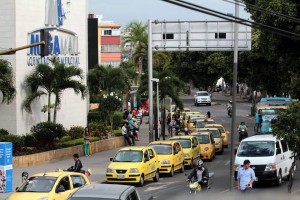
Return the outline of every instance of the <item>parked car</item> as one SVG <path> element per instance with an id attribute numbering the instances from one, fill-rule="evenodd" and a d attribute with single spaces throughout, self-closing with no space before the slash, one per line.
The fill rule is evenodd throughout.
<path id="1" fill-rule="evenodd" d="M 196 137 L 194 136 L 175 136 L 170 138 L 171 141 L 175 141 L 173 140 L 180 142 L 183 149 L 184 155 L 184 165 L 186 166 L 190 166 L 188 167 L 193 168 L 195 164 L 200 157 L 200 145 Z"/>
<path id="2" fill-rule="evenodd" d="M 90 183 L 89 179 L 82 173 L 60 171 L 62 172 L 48 172 L 36 174 L 28 178 L 21 186 L 16 188 L 16 192 L 9 196 L 8 200 L 42 200 L 46 199 L 65 200 L 72 193 L 78 188 L 82 186 Z"/>
<path id="3" fill-rule="evenodd" d="M 223 141 L 220 130 L 217 128 L 207 127 L 209 128 L 201 128 L 197 130 L 200 132 L 211 132 L 214 140 L 215 142 L 215 151 L 218 153 L 222 154 L 224 150 L 223 145 Z"/>
<path id="4" fill-rule="evenodd" d="M 137 183 L 141 186 L 143 186 L 145 180 L 153 178 L 155 182 L 159 181 L 159 166 L 158 157 L 155 151 L 152 147 L 145 147 L 142 146 L 138 147 L 126 147 L 121 149 L 116 153 L 115 157 L 110 159 L 111 161 L 107 169 L 106 178 L 108 183 Z"/>
<path id="5" fill-rule="evenodd" d="M 198 91 L 194 96 L 194 105 L 197 106 L 201 104 L 205 104 L 211 106 L 211 95 L 206 91 Z"/>
<path id="6" fill-rule="evenodd" d="M 244 159 L 250 160 L 251 164 L 251 168 L 255 170 L 256 181 L 273 181 L 277 185 L 281 185 L 283 178 L 289 179 L 289 171 L 293 163 L 292 152 L 289 148 L 287 143 L 283 140 L 276 137 L 272 135 L 256 135 L 243 139 L 240 144 L 236 152 L 235 163 L 235 177 L 237 177 L 237 173 L 239 168 L 243 166 Z M 296 167 L 292 170 L 296 170 Z"/>
<path id="7" fill-rule="evenodd" d="M 198 132 L 199 130 L 200 129 L 205 127 L 205 125 L 210 124 L 216 124 L 216 122 L 212 119 L 199 119 L 201 120 L 196 120 L 194 123 L 194 125 L 192 129 L 192 132 Z"/>
<path id="8" fill-rule="evenodd" d="M 115 184 L 89 184 L 91 185 L 86 185 L 80 188 L 73 193 L 67 200 L 101 200 L 105 199 L 114 200 L 141 200 L 141 199 L 137 190 L 136 187 L 132 186 Z M 149 200 L 153 198 L 151 197 L 150 196 Z"/>
<path id="9" fill-rule="evenodd" d="M 223 141 L 223 146 L 224 148 L 228 148 L 229 139 L 228 136 L 230 133 L 229 131 L 226 131 L 222 124 L 207 124 L 206 123 L 205 128 L 218 128 L 222 135 Z"/>
<path id="10" fill-rule="evenodd" d="M 153 147 L 157 153 L 158 159 L 160 163 L 160 168 L 159 172 L 162 174 L 166 173 L 170 175 L 171 177 L 174 176 L 174 172 L 178 170 L 182 173 L 184 172 L 184 155 L 182 147 L 180 143 L 176 141 L 157 141 L 150 143 L 149 146 Z"/>
<path id="11" fill-rule="evenodd" d="M 190 135 L 195 136 L 196 136 L 200 144 L 201 151 L 200 156 L 201 154 L 201 159 L 205 160 L 209 160 L 212 161 L 215 157 L 215 142 L 213 136 L 211 132 L 197 132 Z"/>

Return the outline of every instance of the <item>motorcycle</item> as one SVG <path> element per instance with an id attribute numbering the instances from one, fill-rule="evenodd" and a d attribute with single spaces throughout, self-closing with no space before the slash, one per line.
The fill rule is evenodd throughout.
<path id="1" fill-rule="evenodd" d="M 239 142 L 240 142 L 244 139 L 248 137 L 248 134 L 246 130 L 245 129 L 241 129 L 240 131 L 239 129 Z"/>
<path id="2" fill-rule="evenodd" d="M 227 104 L 227 113 L 230 118 L 232 115 L 232 101 L 228 101 L 230 102 Z"/>
<path id="3" fill-rule="evenodd" d="M 193 193 L 196 194 L 202 190 L 206 192 L 207 192 L 211 189 L 211 185 L 212 185 L 214 181 L 213 182 L 214 176 L 214 172 L 210 173 L 209 172 L 209 177 L 205 177 L 203 180 L 203 182 L 199 183 L 200 182 L 193 180 L 195 179 L 189 180 L 188 181 L 188 185 L 187 185 L 189 189 L 191 194 Z M 186 176 L 188 175 L 186 174 L 185 174 Z"/>

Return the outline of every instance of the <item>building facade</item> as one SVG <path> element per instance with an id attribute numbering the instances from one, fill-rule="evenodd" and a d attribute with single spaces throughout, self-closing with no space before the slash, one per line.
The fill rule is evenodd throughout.
<path id="1" fill-rule="evenodd" d="M 49 58 L 55 56 L 63 63 L 67 65 L 75 65 L 81 67 L 85 76 L 87 73 L 87 65 L 88 56 L 87 51 L 88 43 L 87 28 L 88 2 L 80 0 L 0 0 L 0 47 L 8 49 L 35 43 L 40 41 L 40 30 L 44 29 L 49 31 L 51 44 L 50 49 L 51 55 L 43 58 L 40 57 L 40 48 L 39 46 L 19 51 L 11 55 L 0 56 L 1 59 L 5 59 L 11 62 L 14 71 L 15 81 L 15 85 L 17 92 L 16 98 L 10 105 L 0 104 L 0 128 L 6 129 L 11 133 L 20 135 L 28 133 L 31 127 L 40 122 L 47 121 L 47 113 L 40 112 L 47 103 L 47 98 L 43 97 L 33 102 L 31 106 L 32 113 L 26 112 L 23 107 L 23 102 L 29 93 L 28 89 L 24 85 L 24 81 L 27 75 L 31 73 L 36 65 L 40 63 L 50 64 Z M 66 90 L 62 96 L 61 108 L 58 112 L 57 117 L 57 123 L 61 123 L 68 128 L 73 125 L 85 126 L 87 122 L 87 117 L 88 105 L 87 98 L 83 100 L 71 90 Z M 86 85 L 86 79 L 82 82 Z M 1 93 L 0 100 L 2 100 Z"/>
<path id="2" fill-rule="evenodd" d="M 120 65 L 121 61 L 121 24 L 116 24 L 111 21 L 105 21 L 99 20 L 98 29 L 98 34 L 99 40 L 98 38 L 99 50 L 99 64 L 107 66 L 108 65 L 110 65 L 114 67 L 118 67 Z"/>

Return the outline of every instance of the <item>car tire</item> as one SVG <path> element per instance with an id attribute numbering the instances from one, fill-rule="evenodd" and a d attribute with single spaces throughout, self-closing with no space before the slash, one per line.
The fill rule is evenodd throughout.
<path id="1" fill-rule="evenodd" d="M 174 176 L 174 167 L 172 165 L 171 170 L 169 176 L 172 177 Z"/>
<path id="2" fill-rule="evenodd" d="M 141 188 L 144 184 L 144 175 L 142 174 L 140 178 L 139 185 Z"/>
<path id="3" fill-rule="evenodd" d="M 158 182 L 159 180 L 159 170 L 157 168 L 154 178 L 153 176 L 153 180 L 154 182 Z"/>
<path id="4" fill-rule="evenodd" d="M 276 182 L 275 180 L 275 185 L 278 186 L 280 186 L 282 183 L 282 174 L 280 169 Z"/>
<path id="5" fill-rule="evenodd" d="M 184 162 L 183 161 L 182 166 L 180 170 L 180 173 L 183 173 L 185 170 Z"/>

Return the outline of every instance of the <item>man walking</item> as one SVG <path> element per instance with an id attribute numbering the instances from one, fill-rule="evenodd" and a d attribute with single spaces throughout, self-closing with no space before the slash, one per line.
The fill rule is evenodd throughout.
<path id="1" fill-rule="evenodd" d="M 132 147 L 132 144 L 130 140 L 130 138 L 128 132 L 128 128 L 129 124 L 130 123 L 126 122 L 123 124 L 122 130 L 122 134 L 125 139 L 130 147 L 131 145 Z"/>
<path id="2" fill-rule="evenodd" d="M 238 170 L 237 181 L 237 189 L 241 191 L 241 192 L 245 194 L 249 193 L 252 189 L 252 185 L 255 180 L 255 174 L 253 169 L 251 168 L 250 167 L 250 162 L 249 160 L 245 160 L 244 162 L 244 166 L 242 167 Z"/>

